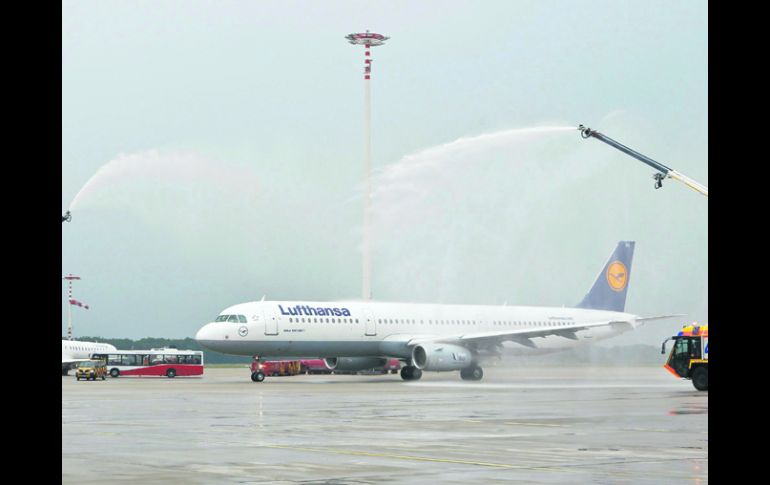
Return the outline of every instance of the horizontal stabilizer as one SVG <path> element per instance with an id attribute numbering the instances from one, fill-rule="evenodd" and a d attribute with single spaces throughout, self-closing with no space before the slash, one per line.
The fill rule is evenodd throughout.
<path id="1" fill-rule="evenodd" d="M 688 316 L 685 314 L 671 314 L 667 315 L 663 315 L 647 317 L 638 317 L 635 319 L 639 322 L 643 322 L 647 321 L 665 319 L 677 317 Z"/>

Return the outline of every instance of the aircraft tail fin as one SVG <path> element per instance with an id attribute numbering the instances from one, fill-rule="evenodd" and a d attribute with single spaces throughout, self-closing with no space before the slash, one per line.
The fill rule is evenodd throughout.
<path id="1" fill-rule="evenodd" d="M 582 308 L 615 311 L 620 312 L 624 311 L 628 285 L 630 278 L 633 255 L 635 245 L 635 241 L 620 241 L 591 288 L 577 307 Z"/>

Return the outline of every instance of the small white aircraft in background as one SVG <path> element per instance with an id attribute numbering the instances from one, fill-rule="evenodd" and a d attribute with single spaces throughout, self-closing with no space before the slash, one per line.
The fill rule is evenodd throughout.
<path id="1" fill-rule="evenodd" d="M 70 340 L 62 340 L 62 375 L 66 376 L 71 368 L 75 367 L 78 362 L 86 361 L 90 359 L 92 355 L 96 353 L 114 352 L 118 350 L 112 345 L 103 343 L 99 343 Z"/>
<path id="2" fill-rule="evenodd" d="M 482 364 L 489 359 L 497 359 L 504 351 L 521 355 L 566 350 L 582 344 L 609 338 L 634 329 L 647 321 L 682 315 L 639 317 L 624 311 L 635 242 L 620 241 L 590 290 L 575 308 L 551 307 L 414 304 L 364 301 L 318 302 L 302 301 L 265 301 L 245 303 L 227 308 L 212 322 L 205 325 L 197 332 L 196 339 L 202 346 L 218 352 L 259 357 L 286 357 L 323 358 L 330 369 L 355 371 L 384 365 L 389 358 L 398 358 L 407 365 L 400 370 L 403 380 L 418 380 L 424 371 L 459 371 L 463 380 L 480 380 L 483 376 Z M 255 381 L 263 381 L 264 375 L 252 375 Z"/>

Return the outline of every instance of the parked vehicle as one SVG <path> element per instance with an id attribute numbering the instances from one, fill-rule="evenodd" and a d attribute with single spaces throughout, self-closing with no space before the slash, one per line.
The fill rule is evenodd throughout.
<path id="1" fill-rule="evenodd" d="M 75 375 L 78 382 L 82 379 L 87 380 L 96 380 L 98 377 L 105 381 L 107 370 L 104 361 L 100 360 L 90 360 L 78 363 Z"/>

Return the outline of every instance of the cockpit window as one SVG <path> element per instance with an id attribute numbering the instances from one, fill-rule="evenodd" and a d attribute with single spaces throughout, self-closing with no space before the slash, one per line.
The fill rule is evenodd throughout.
<path id="1" fill-rule="evenodd" d="M 247 323 L 247 319 L 246 319 L 245 315 L 219 315 L 215 320 L 215 322 L 226 322 L 243 323 Z"/>

